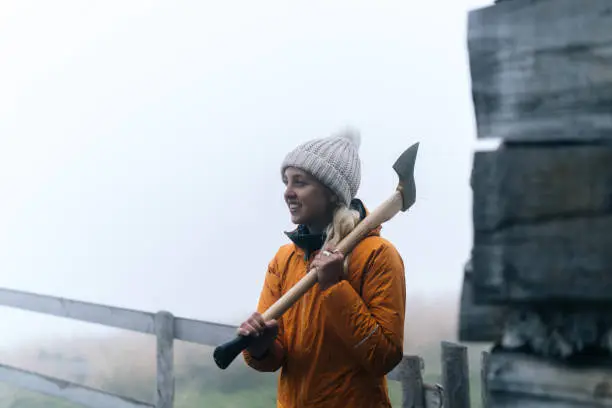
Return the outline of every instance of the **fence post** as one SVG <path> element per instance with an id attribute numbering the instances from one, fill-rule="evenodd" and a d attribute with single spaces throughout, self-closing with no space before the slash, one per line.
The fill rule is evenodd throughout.
<path id="1" fill-rule="evenodd" d="M 467 347 L 449 342 L 443 341 L 442 344 L 442 377 L 443 385 L 446 395 L 445 401 L 446 403 L 446 408 L 470 408 L 470 390 Z"/>
<path id="2" fill-rule="evenodd" d="M 423 362 L 422 358 L 418 356 L 404 356 L 403 360 L 401 363 L 401 376 L 400 378 L 402 386 L 402 408 L 425 408 L 424 401 L 424 392 L 422 376 Z"/>
<path id="3" fill-rule="evenodd" d="M 482 408 L 489 408 L 488 387 L 487 375 L 489 362 L 489 352 L 483 351 L 481 355 L 481 394 Z"/>
<path id="4" fill-rule="evenodd" d="M 173 408 L 174 404 L 174 395 L 175 387 L 173 362 L 174 358 L 173 348 L 174 342 L 174 318 L 171 313 L 164 311 L 160 311 L 155 316 L 155 332 L 157 339 L 157 349 L 156 353 L 157 363 L 157 376 L 155 408 Z"/>

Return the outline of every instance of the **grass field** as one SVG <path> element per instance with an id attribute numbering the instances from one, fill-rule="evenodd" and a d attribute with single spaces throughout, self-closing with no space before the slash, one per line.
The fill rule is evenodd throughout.
<path id="1" fill-rule="evenodd" d="M 148 402 L 153 402 L 155 379 L 155 338 L 130 332 L 112 339 L 81 339 L 69 342 L 35 344 L 2 356 L 3 363 L 39 372 Z M 275 406 L 276 374 L 257 373 L 250 369 L 239 359 L 225 371 L 221 371 L 212 363 L 211 348 L 177 341 L 175 347 L 176 393 L 175 408 L 198 408 L 202 407 L 223 408 L 245 407 L 260 408 Z M 424 381 L 430 383 L 441 383 L 440 340 L 455 341 L 454 307 L 448 303 L 444 305 L 422 302 L 407 315 L 406 353 L 419 355 L 425 359 Z M 8 408 L 79 408 L 74 404 L 0 384 L 0 406 Z M 470 375 L 472 408 L 480 408 L 480 352 L 487 347 L 480 345 L 469 345 Z M 401 388 L 399 383 L 390 381 L 389 391 L 394 406 L 401 406 Z"/>

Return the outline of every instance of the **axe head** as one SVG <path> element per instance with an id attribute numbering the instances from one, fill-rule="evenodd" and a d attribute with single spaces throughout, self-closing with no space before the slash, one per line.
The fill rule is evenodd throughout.
<path id="1" fill-rule="evenodd" d="M 393 168 L 396 172 L 399 178 L 398 189 L 402 194 L 403 203 L 401 211 L 405 211 L 411 207 L 414 204 L 416 196 L 416 189 L 414 175 L 414 168 L 419 145 L 418 141 L 404 151 L 396 161 L 393 166 Z"/>

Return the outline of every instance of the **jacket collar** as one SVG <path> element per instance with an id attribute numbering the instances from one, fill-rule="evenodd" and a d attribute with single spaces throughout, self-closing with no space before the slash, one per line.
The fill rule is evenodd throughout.
<path id="1" fill-rule="evenodd" d="M 285 233 L 292 242 L 299 248 L 304 251 L 304 256 L 306 260 L 315 252 L 321 249 L 325 241 L 326 237 L 325 232 L 321 233 L 311 233 L 305 225 L 298 225 L 296 229 Z M 367 216 L 367 211 L 362 201 L 355 198 L 350 202 L 350 208 L 359 212 L 361 221 Z"/>

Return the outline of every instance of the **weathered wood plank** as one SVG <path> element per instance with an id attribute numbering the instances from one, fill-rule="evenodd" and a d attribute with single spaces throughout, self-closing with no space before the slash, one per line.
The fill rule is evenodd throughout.
<path id="1" fill-rule="evenodd" d="M 442 349 L 441 357 L 442 361 L 442 381 L 446 396 L 446 407 L 451 408 L 470 408 L 470 386 L 467 347 L 445 341 L 441 343 Z"/>
<path id="2" fill-rule="evenodd" d="M 425 407 L 428 408 L 441 408 L 445 406 L 445 400 L 443 387 L 439 384 L 423 384 L 424 391 Z"/>
<path id="3" fill-rule="evenodd" d="M 487 373 L 489 369 L 489 361 L 490 353 L 484 350 L 481 354 L 481 402 L 482 408 L 489 408 L 490 406 L 489 396 L 488 389 Z"/>
<path id="4" fill-rule="evenodd" d="M 398 366 L 400 373 L 399 375 L 402 386 L 403 395 L 402 402 L 402 408 L 425 408 L 425 400 L 422 375 L 423 365 L 423 359 L 417 356 L 404 356 L 403 360 Z"/>
<path id="5" fill-rule="evenodd" d="M 579 145 L 575 146 L 505 147 L 497 151 L 476 153 L 472 172 L 474 243 L 472 257 L 474 272 L 473 299 L 476 304 L 501 302 L 563 300 L 612 302 L 612 253 L 609 249 L 612 244 L 612 146 Z"/>
<path id="6" fill-rule="evenodd" d="M 557 219 L 563 219 L 581 217 L 599 217 L 612 214 L 612 146 L 598 145 L 524 146 L 514 146 L 510 145 L 495 151 L 475 153 L 471 177 L 471 185 L 473 192 L 473 225 L 476 232 L 495 232 L 516 225 L 552 222 Z"/>
<path id="7" fill-rule="evenodd" d="M 99 390 L 72 383 L 67 381 L 9 366 L 0 364 L 0 381 L 21 388 L 66 400 L 86 407 L 95 408 L 154 408 L 153 405 L 130 398 L 115 395 Z"/>
<path id="8" fill-rule="evenodd" d="M 475 233 L 472 251 L 472 259 L 474 271 L 474 302 L 479 303 L 562 301 L 572 301 L 610 303 L 612 299 L 612 222 L 612 216 L 601 217 L 554 219 L 546 222 L 523 225 L 510 226 L 500 231 L 492 233 Z"/>
<path id="9" fill-rule="evenodd" d="M 544 359 L 524 354 L 495 351 L 490 354 L 487 375 L 491 407 L 612 407 L 612 367 L 609 362 L 584 366 L 574 366 Z"/>
<path id="10" fill-rule="evenodd" d="M 161 311 L 155 315 L 155 329 L 157 340 L 156 356 L 157 362 L 157 381 L 155 405 L 156 408 L 173 408 L 174 404 L 175 387 L 174 368 L 174 350 L 173 346 L 174 334 L 174 318 L 169 312 Z"/>
<path id="11" fill-rule="evenodd" d="M 66 318 L 149 334 L 155 334 L 155 313 L 98 304 L 58 297 L 38 294 L 11 289 L 0 288 L 0 306 L 18 308 L 23 310 Z M 235 335 L 237 326 L 176 317 L 174 330 L 176 339 L 209 346 L 215 346 Z"/>
<path id="12" fill-rule="evenodd" d="M 469 12 L 468 25 L 468 44 L 472 89 L 478 137 L 483 138 L 491 137 L 518 140 L 568 140 L 572 139 L 597 140 L 612 138 L 612 72 L 609 68 L 612 64 L 612 5 L 609 0 L 512 0 Z"/>
<path id="13" fill-rule="evenodd" d="M 593 404 L 589 404 L 560 401 L 551 397 L 547 398 L 538 398 L 528 397 L 520 394 L 504 393 L 501 392 L 496 394 L 494 402 L 495 405 L 491 405 L 492 408 L 598 408 L 609 407 L 609 405 Z M 516 1 L 514 0 L 503 0 L 506 1 Z"/>
<path id="14" fill-rule="evenodd" d="M 236 335 L 237 326 L 225 324 L 200 321 L 186 318 L 174 317 L 174 331 L 176 339 L 193 343 L 209 346 L 216 346 L 232 338 Z"/>
<path id="15" fill-rule="evenodd" d="M 423 383 L 422 377 L 422 373 L 424 369 L 424 362 L 422 358 L 417 356 L 404 356 L 401 362 L 387 376 L 387 380 L 401 382 L 403 391 L 404 403 L 411 407 L 420 400 L 418 395 L 412 396 L 413 390 L 422 383 L 422 392 L 425 408 L 440 408 L 444 405 L 445 395 L 442 385 L 438 384 L 433 384 Z M 407 395 L 409 392 L 411 395 Z"/>
<path id="16" fill-rule="evenodd" d="M 387 375 L 387 379 L 391 381 L 398 381 L 402 383 L 403 397 L 403 403 L 402 407 L 409 407 L 418 406 L 421 396 L 412 394 L 422 383 L 421 391 L 423 402 L 425 408 L 440 408 L 444 407 L 445 395 L 443 387 L 439 384 L 431 384 L 423 383 L 422 376 L 422 372 L 424 369 L 424 362 L 422 358 L 417 356 L 405 356 L 397 367 Z"/>
<path id="17" fill-rule="evenodd" d="M 499 340 L 502 336 L 504 319 L 507 313 L 507 308 L 501 305 L 496 305 L 476 304 L 474 301 L 473 278 L 473 273 L 470 261 L 466 266 L 464 272 L 464 277 L 461 292 L 458 331 L 458 337 L 459 341 L 470 342 L 490 342 Z"/>
<path id="18" fill-rule="evenodd" d="M 423 389 L 424 404 L 425 408 L 440 408 L 444 407 L 445 395 L 442 385 L 438 384 L 433 384 L 423 383 L 422 389 Z M 408 359 L 406 357 L 403 364 L 401 362 L 397 368 L 387 375 L 387 380 L 400 382 L 407 381 L 407 385 L 412 383 L 410 371 L 407 371 L 404 364 L 411 364 L 404 362 Z M 421 358 L 421 368 L 424 366 Z"/>
<path id="19" fill-rule="evenodd" d="M 387 374 L 387 380 L 395 381 L 399 381 L 401 382 L 403 378 L 407 375 L 406 372 L 406 366 L 411 359 L 420 358 L 420 357 L 404 355 L 403 359 L 401 361 L 391 372 Z M 424 362 L 421 357 L 420 363 L 421 371 L 424 369 Z"/>
<path id="20" fill-rule="evenodd" d="M 441 408 L 444 406 L 445 396 L 444 390 L 441 384 L 433 384 L 423 383 L 423 388 L 424 408 Z M 394 376 L 392 377 L 388 377 L 388 380 L 401 382 L 401 378 Z M 405 392 L 403 397 L 406 398 Z"/>
<path id="21" fill-rule="evenodd" d="M 9 289 L 0 288 L 0 305 L 40 313 L 78 320 L 91 323 L 150 334 L 154 334 L 154 315 L 150 313 L 139 311 L 62 298 Z"/>
<path id="22" fill-rule="evenodd" d="M 520 306 L 515 306 L 509 312 L 504 323 L 504 331 L 501 344 L 505 350 L 514 350 L 527 351 L 535 355 L 567 361 L 583 360 L 588 357 L 603 356 L 612 354 L 612 312 L 605 308 L 592 308 L 587 305 L 557 304 L 544 304 L 536 305 L 527 304 Z"/>

